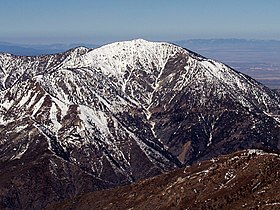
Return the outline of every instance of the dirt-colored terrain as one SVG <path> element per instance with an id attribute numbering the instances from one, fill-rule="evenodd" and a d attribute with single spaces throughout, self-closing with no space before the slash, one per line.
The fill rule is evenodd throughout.
<path id="1" fill-rule="evenodd" d="M 127 186 L 87 194 L 65 202 L 50 207 L 47 209 L 76 209 L 80 210 L 97 209 L 280 209 L 280 191 L 279 187 L 280 175 L 279 171 L 280 165 L 280 157 L 277 155 L 252 151 L 240 152 L 208 161 L 183 169 L 178 170 Z"/>

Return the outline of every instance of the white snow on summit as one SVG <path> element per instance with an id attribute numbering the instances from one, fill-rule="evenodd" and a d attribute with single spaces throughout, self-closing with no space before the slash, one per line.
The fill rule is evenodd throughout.
<path id="1" fill-rule="evenodd" d="M 144 70 L 148 70 L 156 67 L 156 70 L 163 68 L 167 60 L 172 56 L 178 52 L 183 51 L 183 48 L 167 43 L 163 42 L 151 42 L 140 39 L 136 40 L 128 41 L 112 43 L 93 50 L 80 57 L 79 60 L 72 60 L 66 63 L 62 66 L 65 68 L 75 68 L 90 67 L 95 68 L 102 71 L 106 75 L 122 76 L 128 68 L 132 68 L 138 63 L 142 64 Z M 151 62 L 152 63 L 156 66 L 152 66 Z"/>

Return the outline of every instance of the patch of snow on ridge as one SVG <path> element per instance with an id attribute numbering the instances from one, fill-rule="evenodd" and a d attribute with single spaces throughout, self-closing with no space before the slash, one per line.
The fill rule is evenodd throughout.
<path id="1" fill-rule="evenodd" d="M 30 90 L 27 92 L 28 93 L 23 96 L 22 97 L 18 104 L 19 108 L 20 107 L 26 104 L 30 98 L 31 94 L 31 91 Z"/>
<path id="2" fill-rule="evenodd" d="M 58 112 L 58 108 L 56 104 L 54 103 L 53 102 L 50 110 L 50 120 L 52 121 L 54 128 L 56 131 L 60 129 L 62 125 L 58 122 L 57 116 Z"/>
<path id="3" fill-rule="evenodd" d="M 260 155 L 265 154 L 265 152 L 261 150 L 255 149 L 250 149 L 246 151 L 249 153 L 247 154 L 256 154 Z"/>
<path id="4" fill-rule="evenodd" d="M 265 112 L 263 113 L 265 114 L 270 117 L 271 117 L 279 123 L 280 123 L 280 115 L 276 115 Z"/>
<path id="5" fill-rule="evenodd" d="M 45 96 L 47 95 L 45 95 L 40 98 L 40 99 L 35 105 L 33 109 L 32 117 L 33 115 L 34 117 L 39 110 L 43 104 L 45 99 Z"/>
<path id="6" fill-rule="evenodd" d="M 18 159 L 20 159 L 24 153 L 28 150 L 29 146 L 29 143 L 26 144 L 28 145 L 21 145 L 20 147 L 20 151 L 19 149 L 18 154 L 11 158 L 11 160 Z"/>
<path id="7" fill-rule="evenodd" d="M 6 100 L 0 104 L 0 109 L 2 107 L 7 110 L 11 108 L 10 107 L 14 104 L 14 100 Z"/>
<path id="8" fill-rule="evenodd" d="M 265 152 L 265 151 L 257 149 L 249 149 L 245 151 L 249 154 L 264 155 L 280 156 L 278 154 L 274 153 Z"/>
<path id="9" fill-rule="evenodd" d="M 17 134 L 18 133 L 23 132 L 21 131 L 25 129 L 30 125 L 27 124 L 25 125 L 16 127 L 14 130 Z"/>
<path id="10" fill-rule="evenodd" d="M 52 101 L 58 106 L 61 112 L 61 116 L 62 114 L 61 118 L 63 119 L 63 117 L 67 115 L 67 112 L 69 108 L 69 105 L 64 102 L 63 102 L 58 99 L 54 97 L 52 97 Z"/>
<path id="11" fill-rule="evenodd" d="M 104 134 L 108 136 L 110 133 L 109 131 L 107 119 L 103 111 L 95 111 L 86 106 L 82 105 L 79 106 L 80 112 L 79 118 L 80 116 L 80 118 L 83 122 L 86 129 L 91 130 L 91 128 L 93 125 L 94 124 L 98 129 L 100 131 Z"/>
<path id="12" fill-rule="evenodd" d="M 239 81 L 244 80 L 243 76 L 242 79 L 239 74 L 233 71 L 231 73 L 230 70 L 227 66 L 222 63 L 210 59 L 206 59 L 208 60 L 201 61 L 201 65 L 210 72 L 213 76 L 229 85 L 234 87 L 235 86 L 241 89 L 247 89 L 243 86 L 245 85 Z"/>

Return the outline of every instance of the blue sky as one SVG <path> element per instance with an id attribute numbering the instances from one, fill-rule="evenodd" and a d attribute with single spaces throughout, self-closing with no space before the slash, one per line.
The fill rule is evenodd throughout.
<path id="1" fill-rule="evenodd" d="M 24 43 L 94 43 L 99 44 L 122 40 L 127 40 L 137 38 L 144 38 L 150 40 L 162 40 L 167 41 L 197 38 L 235 38 L 258 39 L 273 39 L 280 40 L 280 0 L 274 0 L 26 0 L 25 0 L 1 0 L 0 13 L 0 41 Z"/>

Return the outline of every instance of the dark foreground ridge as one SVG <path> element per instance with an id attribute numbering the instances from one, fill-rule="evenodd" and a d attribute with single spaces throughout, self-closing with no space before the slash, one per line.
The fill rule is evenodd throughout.
<path id="1" fill-rule="evenodd" d="M 280 191 L 279 187 L 280 181 L 279 166 L 280 168 L 280 155 L 265 153 L 251 149 L 250 151 L 244 151 L 202 162 L 183 169 L 177 170 L 123 187 L 86 194 L 64 202 L 51 206 L 46 210 L 59 209 L 85 210 L 90 209 L 169 209 L 268 209 L 280 209 Z"/>

